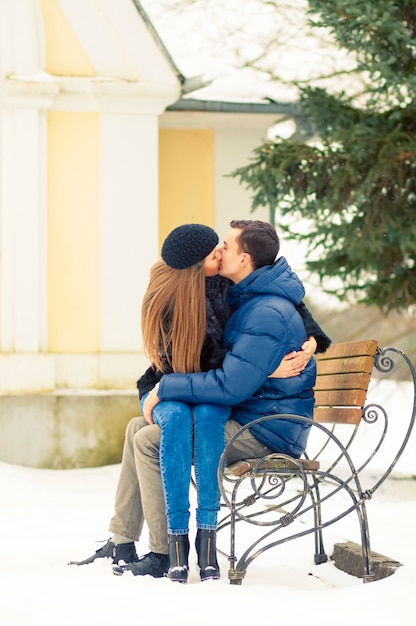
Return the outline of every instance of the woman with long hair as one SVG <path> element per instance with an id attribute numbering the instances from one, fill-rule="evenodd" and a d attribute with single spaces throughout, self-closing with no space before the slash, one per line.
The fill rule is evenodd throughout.
<path id="1" fill-rule="evenodd" d="M 153 365 L 138 382 L 141 402 L 164 374 L 171 372 L 193 372 L 204 371 L 221 365 L 224 353 L 220 346 L 223 328 L 230 313 L 225 298 L 230 281 L 218 276 L 220 257 L 217 249 L 218 237 L 211 228 L 196 224 L 187 224 L 177 228 L 167 237 L 162 248 L 162 260 L 152 267 L 148 287 L 143 299 L 141 324 L 144 348 Z M 161 428 L 160 464 L 168 524 L 170 566 L 167 575 L 172 580 L 186 582 L 188 574 L 187 561 L 189 546 L 188 534 L 190 513 L 189 492 L 192 464 L 194 465 L 197 495 L 196 523 L 197 527 L 196 548 L 201 580 L 220 578 L 214 543 L 210 540 L 216 530 L 220 496 L 217 480 L 217 466 L 225 444 L 225 425 L 230 413 L 231 407 L 207 404 L 191 406 L 177 401 L 160 403 L 153 415 L 153 421 Z"/>

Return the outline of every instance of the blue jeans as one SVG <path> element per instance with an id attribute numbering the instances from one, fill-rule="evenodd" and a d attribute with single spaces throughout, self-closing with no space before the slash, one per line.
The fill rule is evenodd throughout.
<path id="1" fill-rule="evenodd" d="M 154 423 L 159 425 L 161 432 L 160 455 L 160 464 L 169 534 L 187 534 L 189 529 L 190 508 L 189 495 L 192 462 L 194 463 L 197 494 L 197 503 L 196 518 L 197 528 L 215 530 L 217 526 L 217 516 L 220 506 L 220 494 L 217 478 L 217 469 L 220 457 L 225 447 L 225 425 L 231 413 L 231 407 L 207 404 L 191 405 L 175 401 L 161 401 L 155 407 L 152 414 Z"/>

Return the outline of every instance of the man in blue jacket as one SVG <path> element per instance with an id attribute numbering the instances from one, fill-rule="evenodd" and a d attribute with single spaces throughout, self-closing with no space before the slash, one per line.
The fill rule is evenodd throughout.
<path id="1" fill-rule="evenodd" d="M 225 326 L 224 341 L 227 352 L 222 368 L 193 374 L 170 374 L 163 377 L 160 382 L 149 394 L 144 404 L 143 415 L 152 424 L 152 409 L 160 400 L 176 400 L 191 404 L 208 403 L 233 406 L 230 422 L 227 426 L 227 435 L 260 416 L 287 413 L 312 418 L 314 403 L 313 387 L 315 383 L 316 371 L 315 361 L 311 359 L 300 375 L 285 379 L 268 378 L 287 353 L 299 350 L 307 337 L 302 319 L 295 307 L 301 302 L 305 294 L 303 284 L 290 268 L 285 258 L 276 259 L 279 249 L 279 239 L 274 227 L 264 221 L 231 221 L 231 230 L 224 241 L 220 273 L 233 281 L 234 285 L 229 289 L 229 301 L 234 312 Z M 305 449 L 309 428 L 308 424 L 286 420 L 271 420 L 247 430 L 244 442 L 244 454 L 259 458 L 266 452 L 277 451 L 299 458 Z M 241 452 L 230 450 L 229 463 L 241 459 Z"/>

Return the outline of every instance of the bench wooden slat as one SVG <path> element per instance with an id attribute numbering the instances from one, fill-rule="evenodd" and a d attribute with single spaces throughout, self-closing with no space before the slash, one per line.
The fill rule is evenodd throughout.
<path id="1" fill-rule="evenodd" d="M 328 374 L 344 373 L 365 372 L 371 373 L 374 361 L 374 356 L 361 355 L 354 357 L 345 357 L 337 359 L 317 360 L 317 370 L 318 380 L 319 382 L 319 377 Z"/>
<path id="2" fill-rule="evenodd" d="M 306 470 L 310 470 L 314 471 L 318 470 L 320 466 L 319 461 L 312 459 L 298 459 L 296 464 L 295 460 L 280 458 L 269 458 L 258 465 L 258 469 L 299 469 L 299 465 L 303 467 Z M 251 470 L 259 463 L 259 459 L 247 459 L 242 461 L 238 461 L 228 466 L 224 470 L 225 475 L 241 476 Z"/>
<path id="3" fill-rule="evenodd" d="M 315 422 L 322 423 L 343 424 L 358 425 L 362 417 L 362 407 L 334 407 L 322 406 L 315 408 L 313 418 Z"/>
<path id="4" fill-rule="evenodd" d="M 351 390 L 337 390 L 315 391 L 315 409 L 319 406 L 335 407 L 344 406 L 352 407 L 353 406 L 363 408 L 366 396 L 366 389 L 353 389 Z"/>
<path id="5" fill-rule="evenodd" d="M 377 340 L 364 340 L 364 341 L 336 343 L 331 345 L 326 352 L 315 355 L 317 361 L 346 357 L 367 355 L 370 356 L 374 356 L 376 352 L 378 344 Z"/>
<path id="6" fill-rule="evenodd" d="M 317 377 L 315 388 L 315 392 L 329 390 L 361 389 L 367 390 L 370 378 L 370 374 L 366 372 L 360 372 L 362 373 L 353 372 L 355 373 L 327 375 Z"/>

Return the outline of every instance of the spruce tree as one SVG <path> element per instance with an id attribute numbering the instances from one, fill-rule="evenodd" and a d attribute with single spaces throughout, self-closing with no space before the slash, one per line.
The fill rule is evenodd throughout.
<path id="1" fill-rule="evenodd" d="M 352 296 L 355 301 L 375 305 L 385 312 L 406 310 L 416 303 L 416 5 L 413 0 L 309 0 L 309 22 L 313 29 L 326 29 L 341 47 L 355 59 L 355 69 L 348 74 L 350 81 L 356 76 L 364 87 L 359 93 L 353 90 L 336 91 L 314 85 L 299 86 L 301 109 L 311 122 L 315 134 L 305 139 L 269 140 L 255 150 L 249 164 L 231 173 L 252 191 L 252 211 L 261 206 L 269 206 L 273 222 L 275 210 L 279 220 L 279 228 L 295 239 L 306 240 L 308 247 L 306 267 L 320 277 L 322 285 L 341 299 Z"/>

